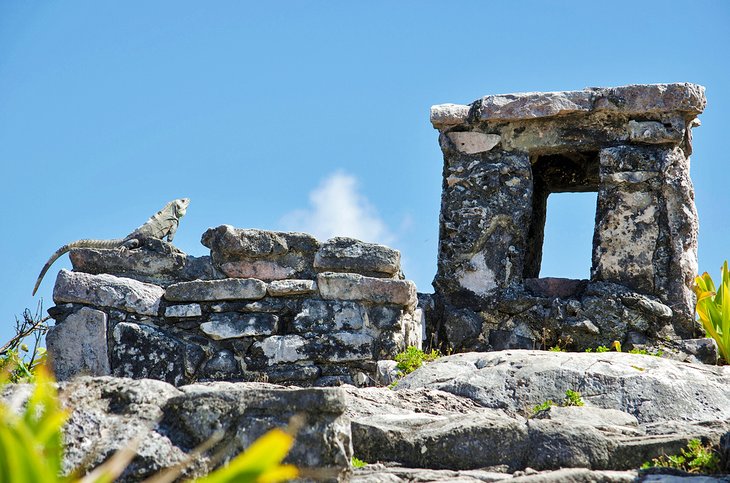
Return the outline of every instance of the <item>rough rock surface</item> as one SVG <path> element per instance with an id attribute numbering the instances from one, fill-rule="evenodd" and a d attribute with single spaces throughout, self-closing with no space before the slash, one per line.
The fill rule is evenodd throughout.
<path id="1" fill-rule="evenodd" d="M 344 237 L 336 237 L 325 242 L 317 252 L 314 261 L 314 269 L 325 272 L 351 272 L 383 277 L 390 277 L 400 272 L 400 252 L 383 245 L 363 242 L 355 239 Z"/>
<path id="2" fill-rule="evenodd" d="M 594 470 L 631 470 L 662 454 L 677 454 L 693 437 L 717 445 L 730 427 L 730 393 L 726 390 L 730 372 L 725 368 L 689 364 L 647 356 L 614 353 L 586 354 L 522 351 L 506 351 L 499 353 L 454 355 L 426 365 L 400 381 L 394 391 L 378 388 L 347 390 L 347 413 L 351 420 L 355 456 L 369 462 L 389 462 L 407 467 L 460 471 L 490 467 L 504 473 L 533 468 L 537 470 L 556 470 L 560 468 L 584 468 Z M 556 407 L 534 414 L 533 407 L 550 399 L 559 403 L 564 399 L 566 389 L 580 390 L 585 402 L 584 407 Z M 388 476 L 392 471 L 363 472 L 372 481 L 395 481 Z M 585 470 L 575 481 L 611 481 Z M 573 481 L 547 478 L 568 477 L 558 474 L 545 473 L 538 481 Z M 637 474 L 616 474 L 619 481 L 631 481 Z M 444 473 L 444 477 L 455 478 L 459 475 Z"/>
<path id="3" fill-rule="evenodd" d="M 52 354 L 54 370 L 57 380 L 66 380 L 78 374 L 83 374 L 93 376 L 103 376 L 111 374 L 107 342 L 107 316 L 104 312 L 85 307 L 71 315 L 64 320 L 62 329 L 57 326 L 50 328 L 46 336 L 46 348 Z"/>
<path id="4" fill-rule="evenodd" d="M 405 377 L 398 385 L 398 389 L 425 387 L 441 390 L 472 399 L 483 407 L 502 409 L 514 414 L 522 413 L 548 399 L 561 401 L 567 389 L 579 391 L 586 402 L 592 406 L 623 411 L 633 415 L 642 423 L 647 423 L 671 420 L 682 421 L 730 420 L 730 367 L 680 363 L 654 356 L 609 352 L 599 354 L 519 350 L 508 350 L 488 353 L 465 353 L 442 358 Z"/>
<path id="5" fill-rule="evenodd" d="M 123 310 L 142 315 L 158 316 L 161 298 L 165 290 L 155 285 L 105 274 L 93 275 L 77 272 L 72 272 L 64 269 L 59 272 L 53 294 L 54 303 L 78 303 Z"/>
<path id="6" fill-rule="evenodd" d="M 84 377 L 60 385 L 60 395 L 72 412 L 64 430 L 66 449 L 63 465 L 65 474 L 82 464 L 82 470 L 90 470 L 137 437 L 143 436 L 136 456 L 119 481 L 126 482 L 140 481 L 163 469 L 181 462 L 190 451 L 220 430 L 226 432 L 223 441 L 196 459 L 184 475 L 189 478 L 202 475 L 213 468 L 212 455 L 220 451 L 224 462 L 237 454 L 269 429 L 285 427 L 296 413 L 305 417 L 305 422 L 286 461 L 304 468 L 326 469 L 332 477 L 346 478 L 352 452 L 349 425 L 344 415 L 344 394 L 339 388 L 291 389 L 266 384 L 246 383 L 217 383 L 176 388 L 161 381 L 124 379 L 107 377 L 93 378 Z M 29 392 L 26 385 L 16 385 L 0 394 L 0 400 L 27 399 Z"/>
<path id="7" fill-rule="evenodd" d="M 199 257 L 189 256 L 170 244 L 163 241 L 157 240 L 159 246 L 150 247 L 151 239 L 143 248 L 130 250 L 108 249 L 95 249 L 85 248 L 71 250 L 69 254 L 74 271 L 96 274 L 109 274 L 155 284 L 163 287 L 180 280 L 211 279 L 220 278 L 221 275 L 216 272 L 209 256 Z"/>

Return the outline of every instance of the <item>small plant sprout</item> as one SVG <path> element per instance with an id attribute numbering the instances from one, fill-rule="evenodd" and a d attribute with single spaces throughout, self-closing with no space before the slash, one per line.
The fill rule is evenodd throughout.
<path id="1" fill-rule="evenodd" d="M 582 399 L 580 392 L 575 391 L 568 388 L 565 393 L 565 398 L 562 405 L 565 406 L 584 406 L 584 402 Z"/>
<path id="2" fill-rule="evenodd" d="M 400 353 L 395 356 L 395 360 L 398 364 L 397 367 L 401 373 L 401 375 L 405 375 L 409 374 L 422 366 L 424 362 L 431 362 L 442 356 L 439 350 L 432 350 L 427 353 L 413 346 L 409 346 L 405 351 Z"/>
<path id="3" fill-rule="evenodd" d="M 643 464 L 640 468 L 645 469 L 655 467 L 660 467 L 671 468 L 693 473 L 700 473 L 711 474 L 720 472 L 720 456 L 708 445 L 704 445 L 697 439 L 693 439 L 688 442 L 687 448 L 680 449 L 680 454 L 672 455 L 663 455 Z"/>
<path id="4" fill-rule="evenodd" d="M 552 400 L 548 400 L 544 402 L 533 407 L 532 411 L 533 415 L 535 415 L 542 411 L 548 410 L 549 408 L 553 406 L 558 406 Z"/>
<path id="5" fill-rule="evenodd" d="M 362 468 L 368 465 L 368 463 L 364 461 L 357 458 L 358 457 L 353 456 L 351 460 L 352 467 L 356 469 L 358 468 Z"/>

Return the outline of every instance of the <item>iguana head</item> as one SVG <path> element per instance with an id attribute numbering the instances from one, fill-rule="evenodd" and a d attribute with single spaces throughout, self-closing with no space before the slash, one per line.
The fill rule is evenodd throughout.
<path id="1" fill-rule="evenodd" d="M 182 218 L 185 214 L 190 201 L 190 199 L 186 198 L 182 198 L 174 200 L 170 203 L 176 216 L 178 219 Z"/>

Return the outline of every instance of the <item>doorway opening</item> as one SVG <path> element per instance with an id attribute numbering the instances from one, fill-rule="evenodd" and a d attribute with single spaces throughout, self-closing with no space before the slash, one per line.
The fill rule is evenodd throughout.
<path id="1" fill-rule="evenodd" d="M 599 180 L 599 160 L 597 151 L 591 151 L 530 156 L 533 179 L 533 203 L 532 218 L 528 236 L 527 253 L 524 270 L 524 278 L 552 277 L 589 279 L 592 260 L 592 247 Z"/>

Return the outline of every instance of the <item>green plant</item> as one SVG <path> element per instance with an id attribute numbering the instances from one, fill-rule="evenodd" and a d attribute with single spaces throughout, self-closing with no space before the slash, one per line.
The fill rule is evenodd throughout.
<path id="1" fill-rule="evenodd" d="M 608 347 L 601 345 L 596 348 L 595 352 L 600 353 L 609 352 L 610 349 Z"/>
<path id="2" fill-rule="evenodd" d="M 435 360 L 443 355 L 439 351 L 434 349 L 427 353 L 413 346 L 409 346 L 406 350 L 398 354 L 394 358 L 401 375 L 406 375 L 414 371 L 422 366 L 424 362 L 430 362 Z"/>
<path id="3" fill-rule="evenodd" d="M 721 283 L 717 289 L 711 277 L 707 272 L 695 278 L 695 284 L 693 289 L 697 297 L 696 311 L 708 338 L 712 337 L 716 342 L 721 356 L 726 363 L 730 363 L 730 274 L 726 260 L 721 269 Z"/>
<path id="4" fill-rule="evenodd" d="M 583 406 L 584 402 L 579 392 L 568 389 L 565 393 L 565 398 L 562 405 L 565 406 Z"/>
<path id="5" fill-rule="evenodd" d="M 557 406 L 552 400 L 548 400 L 544 402 L 533 407 L 533 415 L 545 410 L 546 410 L 553 406 Z"/>
<path id="6" fill-rule="evenodd" d="M 553 346 L 548 349 L 548 351 L 555 352 L 567 352 L 566 349 L 559 346 Z"/>
<path id="7" fill-rule="evenodd" d="M 663 455 L 643 464 L 640 468 L 645 469 L 656 467 L 661 467 L 672 468 L 693 473 L 715 473 L 719 472 L 720 466 L 720 456 L 708 445 L 704 445 L 697 439 L 693 439 L 688 442 L 687 448 L 682 448 L 679 455 Z"/>
<path id="8" fill-rule="evenodd" d="M 16 335 L 0 348 L 0 371 L 9 368 L 13 368 L 8 374 L 9 382 L 13 383 L 24 382 L 33 382 L 35 370 L 46 361 L 46 349 L 39 346 L 41 340 L 48 330 L 47 322 L 51 317 L 42 317 L 42 303 L 39 303 L 35 314 L 31 313 L 29 309 L 24 310 L 21 320 L 16 317 L 15 328 Z M 26 340 L 33 338 L 31 350 Z"/>
<path id="9" fill-rule="evenodd" d="M 353 456 L 351 460 L 352 467 L 355 468 L 360 468 L 364 467 L 368 465 L 368 463 L 364 461 L 357 458 L 358 457 Z"/>

